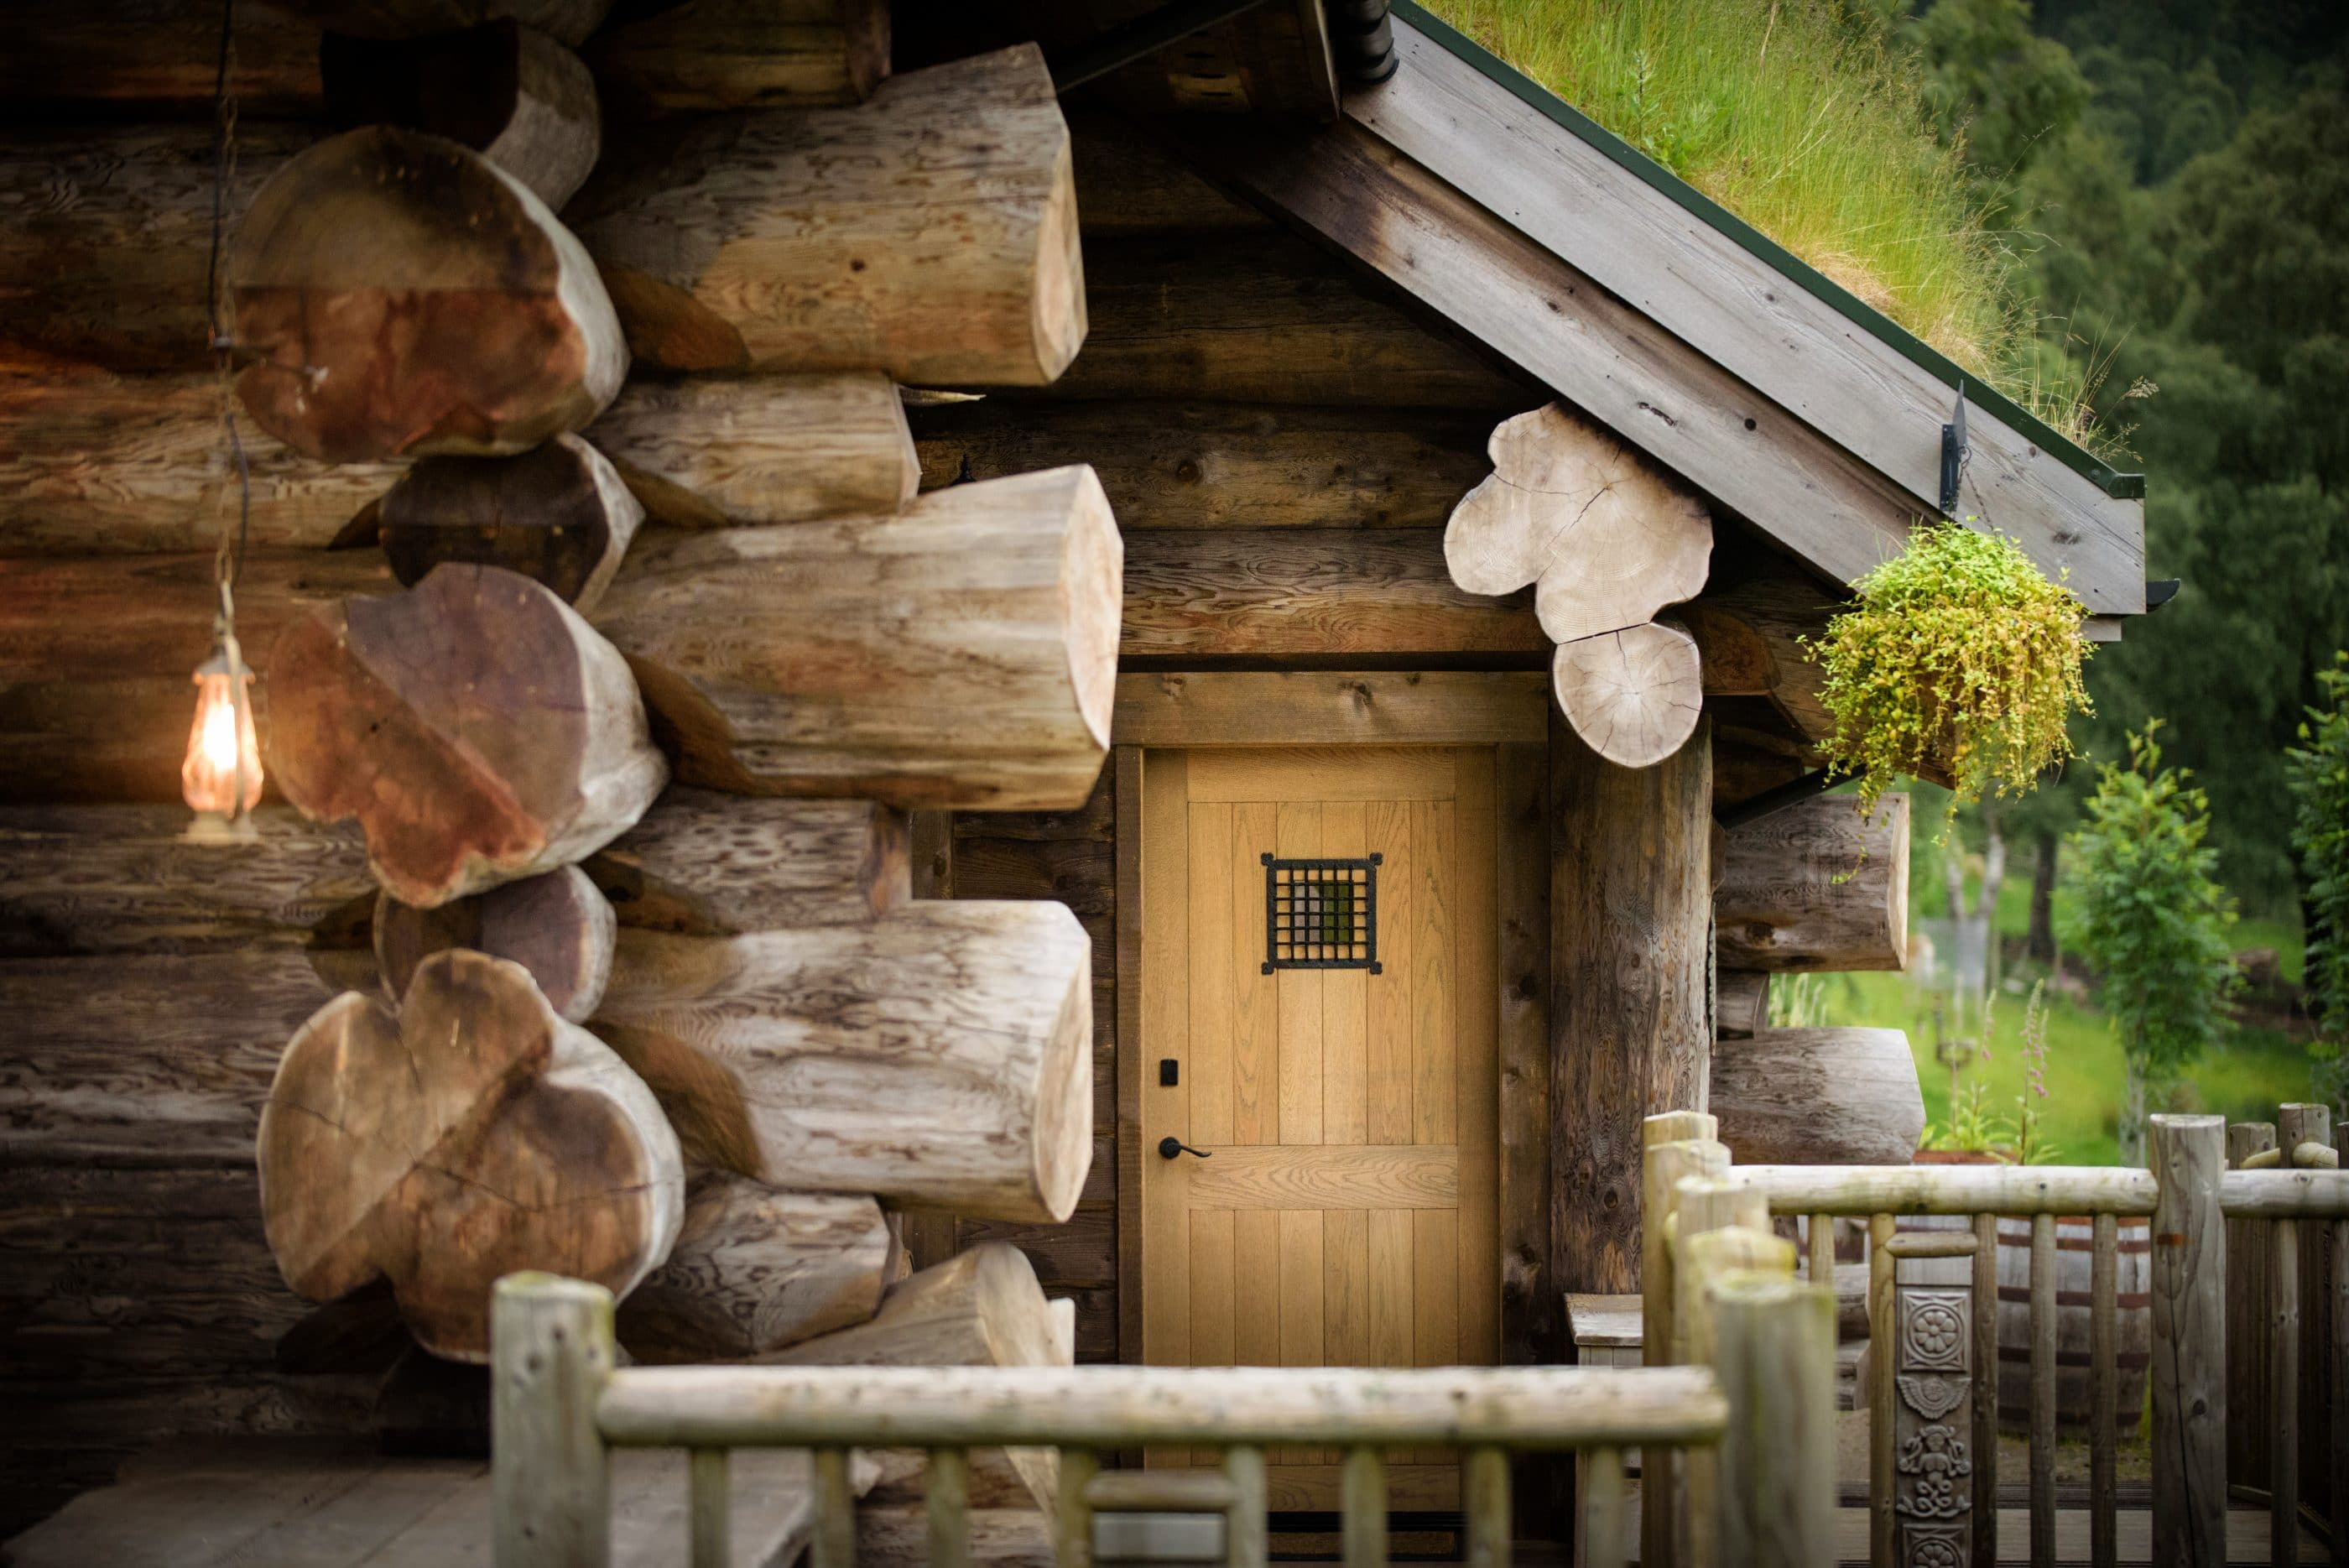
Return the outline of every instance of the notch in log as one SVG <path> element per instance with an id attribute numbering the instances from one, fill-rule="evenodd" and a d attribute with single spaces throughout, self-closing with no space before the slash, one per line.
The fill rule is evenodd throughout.
<path id="1" fill-rule="evenodd" d="M 342 125 L 392 124 L 440 136 L 468 147 L 530 189 L 551 211 L 559 210 L 594 169 L 600 149 L 600 115 L 595 79 L 579 57 L 537 27 L 508 17 L 458 30 L 402 41 L 360 39 L 330 31 L 323 40 L 319 61 L 327 112 Z"/>
<path id="2" fill-rule="evenodd" d="M 592 608 L 615 576 L 645 512 L 611 462 L 580 437 L 566 432 L 523 455 L 508 458 L 435 457 L 418 462 L 381 500 L 378 537 L 400 583 L 413 587 L 443 561 L 500 567 L 536 581 L 583 614 Z"/>

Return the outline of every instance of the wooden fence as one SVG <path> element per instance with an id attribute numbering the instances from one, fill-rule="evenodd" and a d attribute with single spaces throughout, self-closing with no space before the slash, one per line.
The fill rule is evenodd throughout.
<path id="1" fill-rule="evenodd" d="M 1808 1219 L 1808 1277 L 1832 1281 L 1834 1220 L 1864 1219 L 1870 1237 L 1868 1376 L 1862 1396 L 1870 1413 L 1869 1556 L 1872 1563 L 1998 1563 L 1997 1220 L 2003 1216 L 2030 1220 L 2028 1438 L 2030 1562 L 2056 1562 L 2057 1217 L 2090 1220 L 2090 1555 L 2099 1566 L 2117 1562 L 2116 1398 L 2118 1221 L 2136 1216 L 2151 1220 L 2152 1548 L 2156 1563 L 2226 1562 L 2230 1330 L 2265 1335 L 2264 1445 L 2272 1562 L 2298 1562 L 2302 1522 L 2299 1463 L 2317 1420 L 2327 1424 L 2331 1536 L 2338 1562 L 2348 1539 L 2349 1294 L 2336 1268 L 2328 1296 L 2328 1410 L 2302 1409 L 2301 1224 L 2330 1224 L 2335 1258 L 2349 1240 L 2349 1173 L 2338 1169 L 2323 1106 L 2284 1106 L 2280 1147 L 2227 1169 L 2225 1122 L 2218 1116 L 2153 1116 L 2149 1169 L 2012 1166 L 1733 1167 L 1707 1116 L 1681 1113 L 1651 1118 L 1645 1160 L 1645 1335 L 1650 1364 L 1677 1358 L 1689 1335 L 1671 1255 L 1733 1207 Z M 1903 1258 L 1969 1258 L 1969 1285 L 1907 1285 L 1899 1275 Z M 2260 1279 L 2228 1266 L 2229 1228 L 2271 1227 Z M 1692 1561 L 1650 1514 L 1644 1562 Z M 1963 1216 L 1966 1231 L 1900 1231 L 1899 1216 Z M 2240 1303 L 2253 1296 L 2273 1304 L 2261 1321 L 2248 1321 Z"/>
<path id="2" fill-rule="evenodd" d="M 1059 1450 L 1054 1552 L 1068 1568 L 1092 1563 L 1095 1509 L 1148 1507 L 1147 1471 L 1102 1472 L 1101 1455 L 1162 1444 L 1221 1451 L 1227 1562 L 1238 1568 L 1268 1563 L 1267 1449 L 1289 1444 L 1342 1449 L 1345 1563 L 1381 1566 L 1388 1552 L 1384 1451 L 1433 1446 L 1462 1454 L 1467 1563 L 1497 1568 L 1510 1562 L 1510 1456 L 1570 1450 L 1583 1457 L 1587 1478 L 1578 1562 L 1604 1567 L 1624 1560 L 1622 1451 L 1686 1454 L 1701 1480 L 1678 1527 L 1730 1562 L 1766 1568 L 1806 1568 L 1833 1557 L 1833 1295 L 1791 1280 L 1714 1270 L 1689 1366 L 1648 1369 L 1516 1368 L 950 1368 L 714 1366 L 616 1368 L 609 1293 L 551 1275 L 510 1275 L 496 1289 L 492 1351 L 496 1563 L 502 1568 L 602 1568 L 609 1560 L 608 1451 L 615 1447 L 676 1447 L 689 1450 L 689 1563 L 702 1568 L 728 1563 L 729 1451 L 737 1447 L 809 1449 L 814 1457 L 813 1568 L 848 1568 L 855 1554 L 851 1449 L 927 1449 L 928 1562 L 949 1568 L 968 1563 L 968 1450 L 1012 1444 Z"/>

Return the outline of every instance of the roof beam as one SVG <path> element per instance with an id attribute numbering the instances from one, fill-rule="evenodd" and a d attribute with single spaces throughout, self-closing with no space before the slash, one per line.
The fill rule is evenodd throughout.
<path id="1" fill-rule="evenodd" d="M 1597 283 L 1651 325 L 1690 345 L 1890 481 L 1916 514 L 1934 515 L 1940 498 L 1940 429 L 1957 398 L 1955 382 L 1889 338 L 1870 312 L 1781 251 L 1599 131 L 1588 139 L 1562 121 L 1552 96 L 1497 64 L 1488 71 L 1473 44 L 1454 45 L 1397 14 L 1392 21 L 1402 67 L 1388 83 L 1347 93 L 1345 117 Z M 2063 574 L 2093 614 L 2137 614 L 2145 608 L 2142 501 L 2106 489 L 2004 417 L 1981 387 L 1969 387 L 1970 462 L 1956 514 L 2012 535 L 2052 576 Z M 1779 516 L 1748 511 L 1753 520 L 1784 538 Z"/>

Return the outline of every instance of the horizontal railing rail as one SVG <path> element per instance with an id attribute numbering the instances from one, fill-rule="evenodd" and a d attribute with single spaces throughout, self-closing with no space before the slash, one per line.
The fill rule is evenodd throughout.
<path id="1" fill-rule="evenodd" d="M 1625 1549 L 1623 1451 L 1707 1453 L 1707 1535 L 1741 1543 L 1741 1559 L 1771 1568 L 1816 1562 L 1832 1552 L 1832 1463 L 1806 1477 L 1791 1476 L 1775 1437 L 1792 1426 L 1824 1434 L 1832 1455 L 1832 1301 L 1791 1281 L 1728 1282 L 1705 1365 L 1630 1370 L 1571 1367 L 1317 1368 L 616 1366 L 609 1293 L 579 1282 L 524 1273 L 499 1282 L 493 1321 L 494 1461 L 499 1568 L 600 1568 L 610 1557 L 608 1451 L 624 1446 L 688 1449 L 689 1559 L 698 1568 L 728 1561 L 729 1450 L 747 1447 L 809 1449 L 813 1484 L 810 1549 L 814 1568 L 848 1568 L 856 1554 L 851 1449 L 926 1449 L 930 1562 L 953 1568 L 968 1561 L 968 1453 L 976 1448 L 1058 1451 L 1052 1542 L 1061 1564 L 1091 1563 L 1095 1509 L 1165 1489 L 1103 1484 L 1101 1458 L 1110 1451 L 1168 1447 L 1220 1453 L 1222 1486 L 1188 1489 L 1222 1501 L 1228 1563 L 1257 1568 L 1268 1563 L 1268 1452 L 1294 1446 L 1340 1449 L 1346 1562 L 1382 1566 L 1387 1555 L 1386 1451 L 1437 1449 L 1460 1454 L 1466 1560 L 1494 1568 L 1510 1561 L 1511 1456 L 1571 1450 L 1583 1458 L 1581 1563 L 1619 1564 Z M 1816 1372 L 1791 1378 L 1790 1355 Z"/>
<path id="2" fill-rule="evenodd" d="M 2026 1220 L 2030 1562 L 2056 1561 L 2055 1462 L 2060 1354 L 2058 1315 L 2086 1305 L 2091 1562 L 2116 1563 L 2121 1222 L 2137 1221 L 2129 1293 L 2150 1319 L 2147 1366 L 2154 1428 L 2154 1542 L 2157 1561 L 2223 1561 L 2230 1448 L 2254 1428 L 2262 1464 L 2254 1484 L 2232 1489 L 2269 1504 L 2271 1561 L 2299 1561 L 2302 1454 L 2329 1428 L 2328 1487 L 2335 1561 L 2349 1560 L 2349 1172 L 2340 1168 L 2325 1106 L 2292 1105 L 2256 1140 L 2233 1152 L 2220 1117 L 2153 1117 L 2152 1169 L 1981 1165 L 1734 1167 L 1706 1117 L 1680 1112 L 1651 1118 L 1645 1190 L 1651 1231 L 1713 1225 L 1737 1187 L 1771 1216 L 1808 1225 L 1807 1278 L 1832 1281 L 1836 1220 L 1865 1220 L 1868 1237 L 1868 1359 L 1859 1402 L 1870 1412 L 1870 1560 L 1999 1562 L 1997 1480 L 2001 1302 L 2016 1293 L 2000 1280 L 2001 1219 Z M 1646 1279 L 1649 1351 L 1687 1337 L 1668 1272 Z M 2317 1388 L 2331 1399 L 2322 1429 L 2303 1425 L 2303 1280 L 2313 1269 L 2331 1292 L 2308 1289 Z M 2057 1283 L 2063 1249 L 2088 1251 L 2087 1291 Z M 2085 1237 L 2058 1243 L 2060 1223 L 2083 1220 Z M 2261 1375 L 2255 1386 L 2231 1389 L 2248 1365 Z M 1901 1229 L 1909 1218 L 1967 1223 Z M 1941 1265 L 1905 1277 L 1904 1261 Z M 2230 1334 L 2256 1343 L 2230 1355 Z M 2324 1227 L 2307 1240 L 2304 1265 L 2302 1221 Z"/>

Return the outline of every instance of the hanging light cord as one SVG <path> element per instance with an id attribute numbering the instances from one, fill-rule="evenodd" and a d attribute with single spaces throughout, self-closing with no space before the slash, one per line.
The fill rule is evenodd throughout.
<path id="1" fill-rule="evenodd" d="M 251 488 L 249 462 L 235 419 L 233 387 L 233 339 L 222 306 L 222 264 L 229 191 L 236 171 L 236 102 L 232 89 L 234 71 L 234 0 L 222 0 L 215 92 L 215 157 L 211 238 L 206 283 L 208 344 L 215 358 L 222 422 L 236 471 L 238 495 L 234 527 L 223 515 L 214 563 L 218 598 L 215 637 L 227 667 L 234 732 L 244 734 L 249 697 L 246 671 L 234 628 L 234 589 L 243 566 L 250 524 Z M 243 819 L 248 780 L 243 745 L 238 744 L 230 814 L 232 820 Z"/>
<path id="2" fill-rule="evenodd" d="M 222 418 L 237 472 L 239 493 L 237 522 L 233 535 L 223 523 L 216 564 L 224 613 L 231 613 L 233 587 L 241 575 L 250 527 L 250 467 L 234 416 L 231 383 L 233 339 L 223 317 L 221 275 L 228 192 L 236 170 L 236 104 L 232 91 L 234 66 L 234 0 L 222 0 L 215 95 L 215 160 L 211 237 L 206 286 L 209 346 L 214 354 L 220 386 Z"/>

